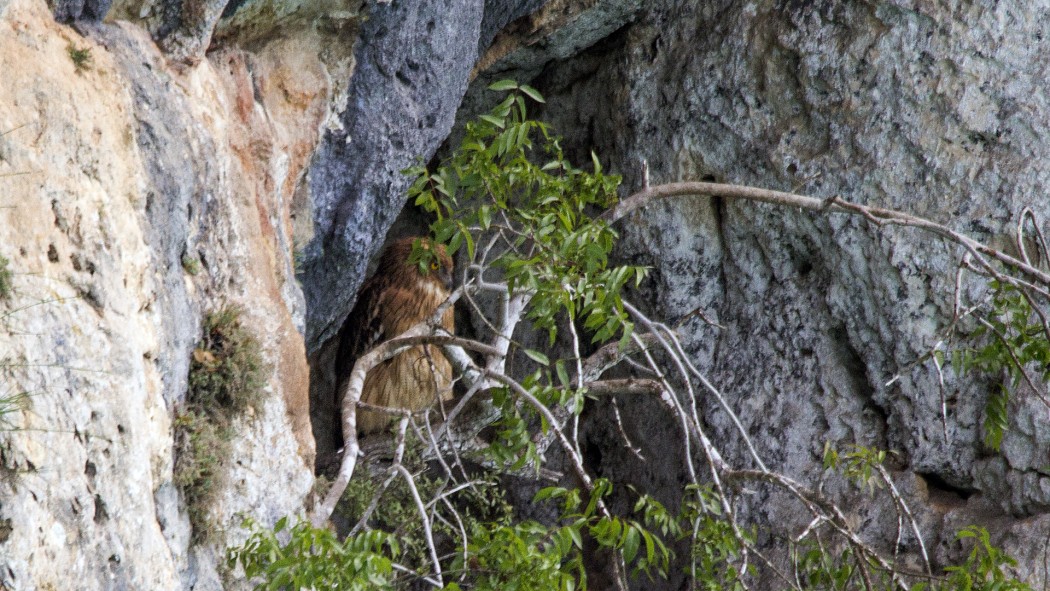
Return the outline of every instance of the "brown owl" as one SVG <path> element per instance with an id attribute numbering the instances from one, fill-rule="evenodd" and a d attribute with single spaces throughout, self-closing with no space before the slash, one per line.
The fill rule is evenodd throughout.
<path id="1" fill-rule="evenodd" d="M 387 247 L 373 276 L 365 282 L 354 307 L 344 324 L 336 364 L 338 379 L 337 397 L 341 397 L 347 380 L 357 358 L 385 340 L 395 337 L 420 322 L 432 316 L 450 294 L 453 264 L 443 245 L 433 245 L 429 240 L 409 237 L 396 241 Z M 407 350 L 373 368 L 365 377 L 361 400 L 370 404 L 416 411 L 429 407 L 439 399 L 449 400 L 452 393 L 452 368 L 437 345 L 420 345 Z M 389 424 L 391 416 L 359 409 L 357 416 L 358 433 L 368 434 L 384 430 Z M 425 267 L 409 261 L 414 240 L 420 240 L 424 249 L 433 249 L 437 257 Z M 441 318 L 441 325 L 451 333 L 454 328 L 454 314 L 451 308 Z"/>

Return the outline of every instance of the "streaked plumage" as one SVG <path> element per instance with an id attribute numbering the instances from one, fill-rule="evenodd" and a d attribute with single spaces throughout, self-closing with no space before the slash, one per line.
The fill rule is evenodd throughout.
<path id="1" fill-rule="evenodd" d="M 441 244 L 436 247 L 437 260 L 423 274 L 417 263 L 409 263 L 414 237 L 393 242 L 383 253 L 376 271 L 365 283 L 354 308 L 344 324 L 337 358 L 338 396 L 342 396 L 345 383 L 357 358 L 382 342 L 396 336 L 434 314 L 436 310 L 448 297 L 451 285 L 452 261 Z M 435 403 L 439 397 L 444 400 L 451 398 L 452 370 L 439 347 L 428 345 L 413 347 L 382 363 L 369 372 L 364 383 L 361 400 L 371 404 L 420 411 Z M 357 416 L 358 432 L 366 434 L 387 429 L 391 416 L 359 409 Z M 454 328 L 454 315 L 451 308 L 442 316 L 442 325 L 451 333 Z M 429 248 L 431 243 L 424 239 L 423 246 Z"/>

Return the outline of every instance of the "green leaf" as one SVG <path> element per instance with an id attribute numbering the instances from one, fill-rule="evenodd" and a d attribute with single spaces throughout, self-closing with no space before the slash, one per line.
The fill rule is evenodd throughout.
<path id="1" fill-rule="evenodd" d="M 542 103 L 546 102 L 541 93 L 534 88 L 530 86 L 522 84 L 518 88 L 519 90 L 537 102 Z"/>
<path id="2" fill-rule="evenodd" d="M 497 91 L 501 91 L 514 90 L 518 89 L 519 87 L 516 81 L 509 79 L 505 79 L 496 82 L 488 86 L 489 90 Z"/>
<path id="3" fill-rule="evenodd" d="M 638 529 L 632 526 L 627 528 L 623 546 L 623 557 L 625 562 L 630 563 L 634 560 L 640 547 L 641 539 Z"/>
<path id="4" fill-rule="evenodd" d="M 548 356 L 539 351 L 531 349 L 523 349 L 524 354 L 531 359 L 536 362 L 542 365 L 547 366 L 551 365 Z"/>
<path id="5" fill-rule="evenodd" d="M 501 129 L 505 128 L 506 122 L 504 118 L 497 117 L 490 115 L 480 115 L 479 118 Z"/>
<path id="6" fill-rule="evenodd" d="M 571 383 L 569 377 L 565 361 L 560 359 L 555 362 L 555 370 L 560 383 L 562 387 L 567 388 L 571 387 Z"/>
<path id="7" fill-rule="evenodd" d="M 447 250 L 449 255 L 455 254 L 461 246 L 463 241 L 463 232 L 456 232 L 451 238 L 448 244 L 448 248 Z"/>
<path id="8" fill-rule="evenodd" d="M 581 549 L 583 548 L 583 542 L 581 534 L 578 528 L 574 527 L 567 528 L 567 529 L 574 545 L 576 548 Z"/>

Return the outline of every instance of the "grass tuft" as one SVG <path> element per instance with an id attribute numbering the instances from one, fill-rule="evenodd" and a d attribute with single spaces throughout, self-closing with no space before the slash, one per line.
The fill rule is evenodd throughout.
<path id="1" fill-rule="evenodd" d="M 256 411 L 261 410 L 262 390 L 265 383 L 265 365 L 258 340 L 241 326 L 240 319 L 243 310 L 235 306 L 226 306 L 207 315 L 204 324 L 204 335 L 193 352 L 190 371 L 188 402 L 228 415 L 242 414 L 250 408 Z"/>
<path id="2" fill-rule="evenodd" d="M 67 45 L 67 52 L 78 74 L 91 69 L 93 59 L 90 48 L 79 48 L 71 43 Z"/>
<path id="3" fill-rule="evenodd" d="M 199 543 L 212 541 L 215 529 L 209 511 L 225 482 L 226 472 L 223 464 L 231 456 L 234 420 L 252 411 L 259 412 L 262 406 L 267 367 L 262 357 L 259 341 L 240 324 L 241 308 L 233 306 L 225 306 L 205 316 L 203 335 L 192 355 L 185 406 L 176 413 L 174 481 L 183 494 L 193 529 L 194 540 Z"/>
<path id="4" fill-rule="evenodd" d="M 0 299 L 9 299 L 12 293 L 13 286 L 12 279 L 12 272 L 10 269 L 10 261 L 5 257 L 0 254 Z"/>

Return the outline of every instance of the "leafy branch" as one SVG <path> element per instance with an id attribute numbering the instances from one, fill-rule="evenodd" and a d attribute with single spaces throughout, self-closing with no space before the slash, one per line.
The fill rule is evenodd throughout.
<path id="1" fill-rule="evenodd" d="M 468 124 L 462 145 L 438 168 L 416 167 L 409 197 L 434 216 L 433 236 L 459 256 L 461 285 L 433 316 L 358 358 L 342 394 L 341 425 L 345 446 L 338 473 L 323 500 L 294 537 L 308 539 L 328 522 L 352 480 L 358 481 L 362 451 L 388 454 L 382 478 L 345 543 L 373 563 L 376 588 L 415 582 L 435 588 L 458 589 L 574 589 L 587 583 L 582 558 L 585 547 L 605 550 L 617 589 L 627 589 L 630 572 L 663 577 L 675 563 L 668 540 L 679 540 L 690 549 L 688 574 L 697 589 L 748 589 L 769 575 L 791 589 L 944 589 L 968 576 L 975 589 L 984 581 L 1014 581 L 1002 574 L 1009 561 L 978 528 L 963 532 L 978 543 L 968 562 L 940 574 L 932 564 L 917 520 L 884 465 L 885 452 L 856 447 L 842 453 L 828 447 L 824 462 L 872 494 L 889 494 L 897 513 L 898 547 L 906 529 L 918 539 L 924 573 L 900 568 L 896 549 L 878 549 L 857 532 L 846 509 L 804 483 L 767 465 L 725 394 L 692 363 L 674 329 L 650 317 L 625 294 L 645 278 L 646 268 L 609 262 L 619 222 L 656 199 L 705 195 L 806 209 L 821 215 L 855 215 L 879 229 L 894 226 L 916 227 L 960 248 L 960 267 L 990 277 L 1009 296 L 987 322 L 1011 347 L 1009 355 L 986 351 L 969 366 L 989 370 L 997 363 L 1035 364 L 1048 354 L 1031 343 L 1050 334 L 1042 312 L 1050 293 L 1050 275 L 1033 263 L 1024 248 L 1015 257 L 935 222 L 893 210 L 749 187 L 691 181 L 651 187 L 617 202 L 618 177 L 604 174 L 596 156 L 586 171 L 571 164 L 545 124 L 527 118 L 527 100 L 543 101 L 535 89 L 506 80 L 492 87 L 509 95 L 489 113 Z M 615 484 L 591 472 L 580 446 L 580 415 L 593 400 L 612 403 L 625 396 L 645 396 L 659 403 L 682 444 L 674 451 L 688 474 L 681 511 L 671 512 L 645 494 L 637 494 L 632 516 L 608 501 Z M 439 345 L 455 369 L 465 393 L 454 406 L 415 412 L 365 405 L 359 400 L 367 372 L 410 346 Z M 500 474 L 573 483 L 573 487 L 543 489 L 535 502 L 562 504 L 555 523 L 471 521 L 455 499 L 477 487 L 476 466 Z M 793 498 L 811 519 L 808 526 L 792 535 L 794 572 L 784 571 L 785 557 L 770 556 L 739 502 L 749 486 L 769 487 Z M 405 518 L 417 522 L 415 551 L 409 560 L 368 529 L 396 482 L 404 482 Z M 267 533 L 250 549 L 233 552 L 247 573 L 261 575 L 270 589 L 302 580 L 318 589 L 329 588 L 314 579 L 298 579 L 296 559 L 259 559 L 260 552 L 278 553 Z M 747 454 L 738 464 L 727 460 L 720 442 L 711 437 L 696 403 L 705 396 L 717 402 Z M 356 421 L 358 407 L 399 418 L 393 438 L 358 441 Z M 459 301 L 482 327 L 476 339 L 450 335 L 440 327 L 440 316 Z M 409 438 L 422 445 L 421 459 L 436 463 L 437 485 L 425 483 L 405 458 Z M 530 328 L 545 332 L 549 348 L 529 348 L 517 335 Z M 551 473 L 549 455 L 553 446 L 569 474 Z M 614 407 L 623 444 L 639 458 L 642 454 L 630 441 Z M 958 296 L 954 329 L 967 315 Z M 432 251 L 413 253 L 414 260 L 425 266 Z M 491 436 L 479 444 L 477 434 L 486 427 Z M 321 540 L 315 553 L 326 554 L 329 543 Z"/>

